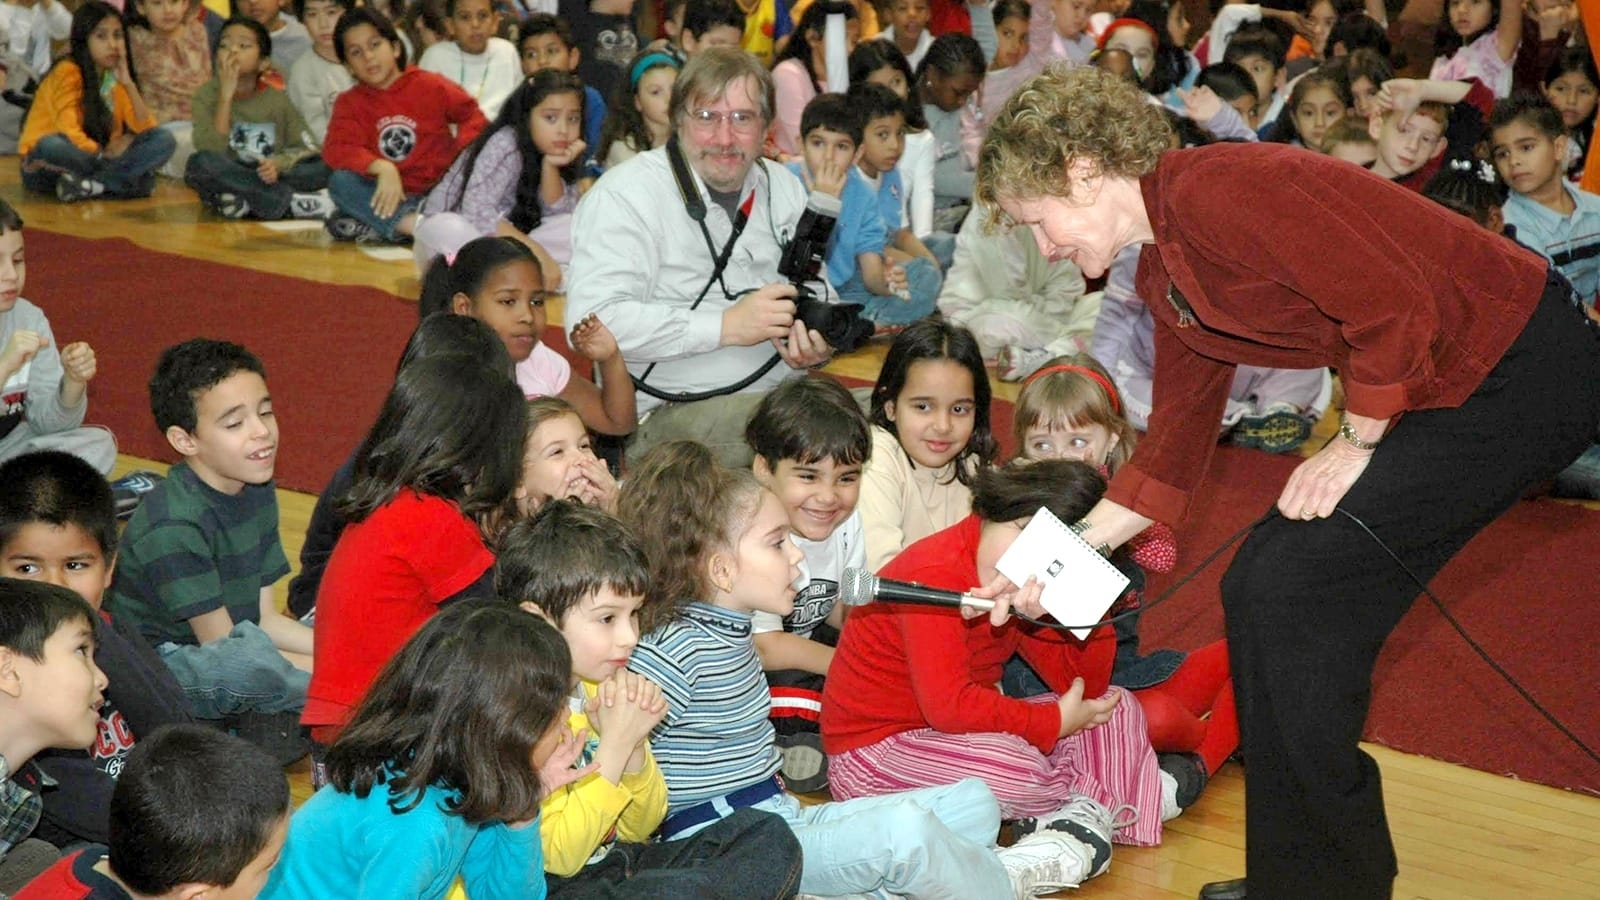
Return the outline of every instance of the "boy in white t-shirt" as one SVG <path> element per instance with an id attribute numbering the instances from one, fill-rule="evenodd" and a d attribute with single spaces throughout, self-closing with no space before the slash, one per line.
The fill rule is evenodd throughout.
<path id="1" fill-rule="evenodd" d="M 752 468 L 758 480 L 780 498 L 787 513 L 794 542 L 803 551 L 794 610 L 786 617 L 756 611 L 752 621 L 754 639 L 772 694 L 772 719 L 784 760 L 781 774 L 788 789 L 801 794 L 819 790 L 827 785 L 826 756 L 822 753 L 818 723 L 822 689 L 843 622 L 844 607 L 837 603 L 844 570 L 866 566 L 861 516 L 857 511 L 861 472 L 871 450 L 870 430 L 865 415 L 848 390 L 827 376 L 794 377 L 771 390 L 759 403 L 747 424 L 746 439 L 755 457 Z"/>
<path id="2" fill-rule="evenodd" d="M 475 99 L 486 119 L 494 121 L 511 93 L 523 82 L 521 62 L 515 45 L 496 35 L 500 26 L 500 15 L 490 0 L 446 0 L 447 21 L 452 40 L 435 43 L 423 53 L 418 64 L 422 69 L 442 75 L 457 83 Z"/>
<path id="3" fill-rule="evenodd" d="M 355 83 L 348 69 L 339 61 L 334 45 L 334 33 L 339 17 L 354 4 L 349 0 L 293 0 L 294 13 L 304 25 L 312 41 L 311 52 L 303 53 L 288 72 L 287 91 L 290 99 L 313 134 L 318 148 L 325 139 L 334 99 Z"/>

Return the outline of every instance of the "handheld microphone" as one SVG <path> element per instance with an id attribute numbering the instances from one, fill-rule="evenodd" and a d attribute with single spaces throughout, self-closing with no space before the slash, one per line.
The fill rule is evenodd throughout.
<path id="1" fill-rule="evenodd" d="M 959 592 L 881 578 L 866 570 L 857 568 L 847 568 L 843 574 L 839 597 L 846 606 L 861 606 L 875 601 L 907 603 L 958 608 L 964 606 L 988 611 L 994 607 L 994 601 Z"/>

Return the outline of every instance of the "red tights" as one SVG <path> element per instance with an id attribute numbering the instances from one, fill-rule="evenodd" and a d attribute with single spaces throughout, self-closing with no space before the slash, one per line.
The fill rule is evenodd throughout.
<path id="1" fill-rule="evenodd" d="M 1208 775 L 1213 774 L 1239 745 L 1239 731 L 1226 642 L 1219 640 L 1190 653 L 1174 674 L 1161 684 L 1133 692 L 1145 712 L 1151 744 L 1157 752 L 1194 752 L 1202 758 Z"/>

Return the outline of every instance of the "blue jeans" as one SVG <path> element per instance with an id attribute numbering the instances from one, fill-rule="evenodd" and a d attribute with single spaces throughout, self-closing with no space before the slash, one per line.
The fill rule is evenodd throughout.
<path id="1" fill-rule="evenodd" d="M 267 185 L 257 173 L 255 167 L 236 161 L 224 153 L 200 151 L 190 156 L 184 171 L 184 180 L 208 207 L 216 208 L 220 194 L 233 194 L 247 203 L 252 217 L 265 220 L 278 220 L 287 216 L 294 193 L 319 191 L 328 185 L 329 169 L 318 155 L 301 160 L 288 170 L 281 172 L 275 184 Z"/>
<path id="2" fill-rule="evenodd" d="M 799 891 L 824 896 L 873 892 L 920 897 L 1005 898 L 1014 894 L 1007 871 L 993 849 L 1001 818 L 997 799 L 980 779 L 969 778 L 954 784 L 803 807 L 795 797 L 785 792 L 754 806 L 787 819 L 800 843 L 804 868 Z"/>
<path id="3" fill-rule="evenodd" d="M 102 184 L 105 198 L 135 198 L 148 196 L 154 188 L 157 171 L 173 154 L 176 144 L 171 134 L 159 127 L 132 135 L 131 145 L 118 157 L 109 160 L 83 150 L 59 133 L 47 135 L 39 140 L 25 157 L 21 169 L 22 181 L 28 190 L 52 194 L 61 175 L 69 173 L 89 178 Z"/>
<path id="4" fill-rule="evenodd" d="M 616 842 L 602 859 L 588 864 L 568 878 L 546 873 L 550 900 L 646 900 L 777 900 L 793 896 L 801 877 L 801 850 L 787 822 L 778 816 L 745 807 L 683 840 L 645 843 Z"/>
<path id="5" fill-rule="evenodd" d="M 1558 497 L 1600 500 L 1600 444 L 1592 445 L 1576 460 L 1556 476 L 1553 494 Z"/>
<path id="6" fill-rule="evenodd" d="M 370 207 L 377 185 L 377 180 L 348 170 L 333 170 L 328 179 L 328 188 L 330 195 L 341 214 L 357 219 L 372 228 L 387 242 L 396 243 L 403 237 L 396 229 L 402 218 L 419 210 L 425 198 L 425 194 L 407 195 L 392 214 L 385 218 L 377 216 Z"/>
<path id="7" fill-rule="evenodd" d="M 879 325 L 905 325 L 925 317 L 933 312 L 943 283 L 943 276 L 937 264 L 924 257 L 917 257 L 903 264 L 909 291 L 909 298 L 892 295 L 879 295 L 870 291 L 863 282 L 859 268 L 849 281 L 837 287 L 839 298 L 843 302 L 862 304 L 864 317 Z"/>
<path id="8" fill-rule="evenodd" d="M 203 645 L 164 643 L 155 648 L 187 696 L 193 715 L 201 719 L 219 719 L 244 712 L 279 713 L 301 710 L 305 703 L 310 674 L 295 667 L 279 653 L 266 633 L 252 622 L 238 622 L 226 638 Z"/>
<path id="9" fill-rule="evenodd" d="M 936 258 L 942 271 L 947 272 L 952 264 L 956 241 L 956 235 L 950 232 L 942 231 L 934 231 L 922 238 L 923 244 Z"/>

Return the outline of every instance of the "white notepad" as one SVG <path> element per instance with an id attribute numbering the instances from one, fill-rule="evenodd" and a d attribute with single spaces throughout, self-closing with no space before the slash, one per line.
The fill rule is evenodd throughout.
<path id="1" fill-rule="evenodd" d="M 1059 622 L 1065 625 L 1089 624 L 1101 620 L 1109 608 L 1127 589 L 1130 579 L 1047 509 L 1041 507 L 997 564 L 998 571 L 1020 587 L 1031 575 L 1043 584 L 1042 605 Z M 1092 629 L 1076 628 L 1071 631 L 1080 639 L 1087 639 Z"/>

